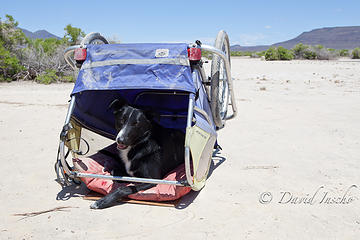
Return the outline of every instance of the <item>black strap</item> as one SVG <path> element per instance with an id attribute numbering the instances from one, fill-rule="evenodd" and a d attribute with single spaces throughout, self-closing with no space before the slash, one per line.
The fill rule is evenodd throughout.
<path id="1" fill-rule="evenodd" d="M 198 89 L 195 94 L 195 101 L 197 101 L 199 97 L 199 89 Z"/>

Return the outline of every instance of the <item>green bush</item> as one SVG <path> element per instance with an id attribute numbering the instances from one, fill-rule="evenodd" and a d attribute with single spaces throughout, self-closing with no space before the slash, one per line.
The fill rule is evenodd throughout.
<path id="1" fill-rule="evenodd" d="M 75 77 L 72 75 L 67 75 L 69 76 L 65 76 L 61 77 L 62 81 L 67 82 L 75 82 Z"/>
<path id="2" fill-rule="evenodd" d="M 2 21 L 0 17 L 0 38 L 1 44 L 3 47 L 11 52 L 15 52 L 19 49 L 19 45 L 23 45 L 28 43 L 28 39 L 25 35 L 21 30 L 17 28 L 18 24 L 18 23 L 12 16 L 8 15 L 6 15 L 6 20 Z"/>
<path id="3" fill-rule="evenodd" d="M 341 57 L 345 57 L 349 56 L 349 50 L 347 49 L 341 49 L 340 51 L 339 49 L 339 54 Z"/>
<path id="4" fill-rule="evenodd" d="M 42 84 L 49 84 L 57 82 L 75 82 L 75 78 L 74 75 L 65 75 L 61 72 L 56 72 L 56 71 L 52 69 L 48 69 L 46 70 L 35 78 L 35 81 Z"/>
<path id="5" fill-rule="evenodd" d="M 278 55 L 280 60 L 292 60 L 294 57 L 293 53 L 289 50 L 280 46 L 277 49 Z"/>
<path id="6" fill-rule="evenodd" d="M 265 56 L 266 50 L 265 51 L 255 52 L 251 52 L 253 53 L 249 56 L 252 58 L 259 58 Z"/>
<path id="7" fill-rule="evenodd" d="M 58 40 L 60 39 L 51 38 L 47 38 L 49 39 L 38 39 L 30 40 L 29 43 L 30 47 L 32 47 L 36 49 L 36 51 L 43 51 L 44 55 L 51 56 L 54 54 L 59 46 L 67 44 L 65 39 Z"/>
<path id="8" fill-rule="evenodd" d="M 24 34 L 21 29 L 17 28 L 18 23 L 11 15 L 7 15 L 4 20 L 0 18 L 0 81 L 9 81 L 21 79 L 26 80 L 34 80 L 38 82 L 47 84 L 59 81 L 74 82 L 73 71 L 66 63 L 63 56 L 64 50 L 71 44 L 75 43 L 84 34 L 81 29 L 72 27 L 69 23 L 65 29 L 66 33 L 64 38 L 60 40 L 55 38 L 30 40 Z"/>
<path id="9" fill-rule="evenodd" d="M 296 45 L 295 45 L 293 49 L 292 50 L 294 54 L 294 56 L 296 59 L 300 59 L 304 58 L 304 53 L 308 48 L 308 46 L 301 43 L 300 43 Z"/>
<path id="10" fill-rule="evenodd" d="M 253 52 L 247 51 L 231 51 L 231 56 L 252 56 Z"/>
<path id="11" fill-rule="evenodd" d="M 352 59 L 360 59 L 360 47 L 354 49 L 353 50 L 351 54 Z"/>
<path id="12" fill-rule="evenodd" d="M 66 32 L 64 38 L 67 41 L 72 45 L 76 44 L 80 37 L 85 37 L 85 33 L 79 28 L 74 27 L 70 24 L 68 24 L 64 29 Z"/>
<path id="13" fill-rule="evenodd" d="M 57 75 L 55 70 L 47 69 L 45 72 L 39 75 L 35 78 L 36 81 L 43 84 L 49 84 L 54 82 L 58 82 L 60 79 L 58 75 Z"/>
<path id="14" fill-rule="evenodd" d="M 0 20 L 0 81 L 9 81 L 16 80 L 16 75 L 24 69 L 17 55 L 21 53 L 20 45 L 25 44 L 27 39 L 22 31 L 17 28 L 18 22 L 16 22 L 12 16 L 6 14 L 6 20 L 4 21 Z"/>
<path id="15" fill-rule="evenodd" d="M 289 50 L 280 46 L 276 48 L 274 47 L 270 47 L 265 53 L 265 58 L 267 61 L 282 60 L 291 60 L 294 58 L 293 53 Z"/>
<path id="16" fill-rule="evenodd" d="M 309 49 L 306 49 L 303 53 L 303 58 L 310 60 L 313 60 L 317 58 L 317 56 L 316 52 L 315 52 L 308 48 Z"/>
<path id="17" fill-rule="evenodd" d="M 5 81 L 9 82 L 16 79 L 14 79 L 14 75 L 18 73 L 23 70 L 24 70 L 24 67 L 20 64 L 18 59 L 9 52 L 11 51 L 6 50 L 3 46 L 3 44 L 1 40 L 0 43 L 0 82 Z"/>
<path id="18" fill-rule="evenodd" d="M 295 46 L 292 50 L 296 59 L 316 59 L 317 57 L 317 53 L 316 55 L 315 49 L 321 50 L 323 47 L 322 45 L 318 45 L 315 47 L 311 48 L 310 46 L 300 43 L 296 45 Z"/>
<path id="19" fill-rule="evenodd" d="M 316 49 L 320 50 L 325 48 L 323 47 L 325 46 L 318 44 L 320 45 L 316 45 L 315 48 Z"/>
<path id="20" fill-rule="evenodd" d="M 256 54 L 261 57 L 261 56 L 265 56 L 266 50 L 258 52 Z"/>
<path id="21" fill-rule="evenodd" d="M 268 62 L 269 61 L 279 60 L 279 56 L 276 48 L 272 47 L 270 47 L 265 53 L 265 58 Z"/>
<path id="22" fill-rule="evenodd" d="M 301 43 L 298 43 L 292 50 L 296 59 L 307 59 L 312 60 L 316 59 L 321 60 L 327 60 L 336 59 L 341 55 L 340 51 L 335 50 L 337 49 L 325 48 L 324 46 L 320 45 L 313 46 L 305 45 Z M 345 54 L 345 52 L 342 53 Z"/>

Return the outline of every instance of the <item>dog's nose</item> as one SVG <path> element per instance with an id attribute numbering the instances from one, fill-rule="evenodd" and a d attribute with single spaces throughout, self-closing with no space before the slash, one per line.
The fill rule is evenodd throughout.
<path id="1" fill-rule="evenodd" d="M 120 138 L 116 138 L 116 142 L 119 144 L 123 144 L 123 142 Z"/>

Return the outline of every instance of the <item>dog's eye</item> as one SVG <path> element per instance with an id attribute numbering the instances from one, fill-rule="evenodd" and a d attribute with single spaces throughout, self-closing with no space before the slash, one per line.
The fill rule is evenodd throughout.
<path id="1" fill-rule="evenodd" d="M 129 125 L 134 126 L 135 126 L 139 123 L 136 121 L 133 122 Z"/>

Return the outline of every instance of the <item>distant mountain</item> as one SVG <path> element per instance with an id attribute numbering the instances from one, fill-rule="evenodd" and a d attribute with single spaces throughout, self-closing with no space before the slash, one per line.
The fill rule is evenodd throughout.
<path id="1" fill-rule="evenodd" d="M 304 32 L 295 38 L 287 41 L 276 43 L 271 45 L 253 46 L 243 46 L 237 45 L 231 46 L 231 51 L 262 51 L 267 49 L 271 46 L 282 46 L 289 49 L 294 47 L 296 44 L 301 43 L 309 45 L 322 45 L 327 48 L 342 49 L 352 49 L 360 46 L 360 26 L 351 26 L 347 27 L 328 27 L 319 29 L 315 29 L 308 32 Z"/>
<path id="2" fill-rule="evenodd" d="M 45 30 L 40 30 L 33 32 L 30 31 L 22 28 L 18 28 L 21 29 L 28 38 L 32 39 L 36 39 L 40 38 L 43 39 L 52 38 L 61 39 L 61 38 L 53 34 L 52 34 Z"/>

